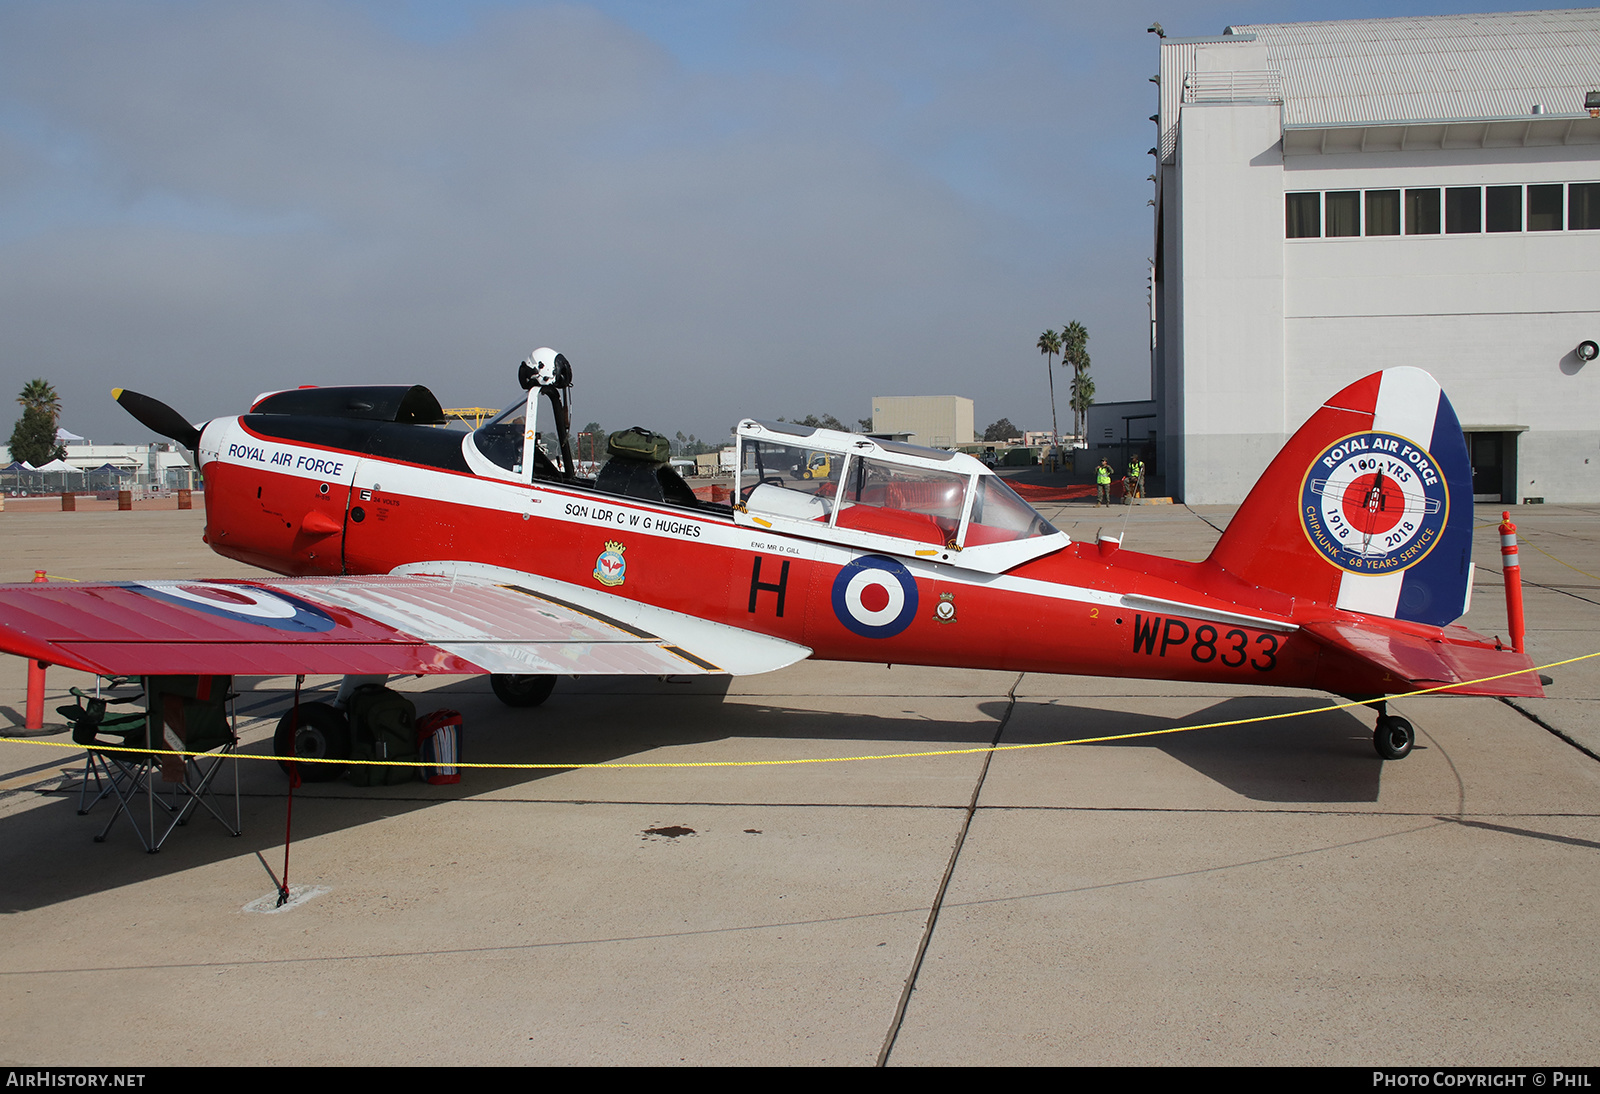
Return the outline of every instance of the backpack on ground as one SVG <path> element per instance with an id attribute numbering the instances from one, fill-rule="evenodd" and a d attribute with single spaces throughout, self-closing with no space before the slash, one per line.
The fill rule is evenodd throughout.
<path id="1" fill-rule="evenodd" d="M 418 761 L 415 707 L 411 700 L 399 693 L 381 685 L 371 684 L 356 688 L 348 703 L 348 714 L 352 737 L 352 765 L 349 770 L 349 782 L 356 786 L 397 785 L 419 779 L 419 767 L 365 765 L 359 761 Z"/>

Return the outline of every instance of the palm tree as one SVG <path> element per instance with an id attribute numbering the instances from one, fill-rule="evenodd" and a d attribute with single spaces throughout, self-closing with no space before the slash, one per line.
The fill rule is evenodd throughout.
<path id="1" fill-rule="evenodd" d="M 1038 350 L 1047 357 L 1047 366 L 1052 414 L 1052 452 L 1058 447 L 1059 436 L 1058 432 L 1053 387 L 1053 363 L 1050 358 L 1062 351 L 1061 336 L 1053 330 L 1047 329 L 1039 338 L 1037 345 Z"/>
<path id="2" fill-rule="evenodd" d="M 53 425 L 58 420 L 61 409 L 60 397 L 51 384 L 42 379 L 34 379 L 25 385 L 17 401 L 24 409 L 35 409 L 48 414 Z"/>
<path id="3" fill-rule="evenodd" d="M 1090 357 L 1086 347 L 1089 336 L 1087 330 L 1081 322 L 1074 320 L 1063 328 L 1061 335 L 1061 353 L 1064 366 L 1071 366 L 1074 374 L 1072 404 L 1075 411 L 1074 434 L 1081 438 L 1086 424 L 1086 410 L 1093 397 L 1092 381 L 1088 386 L 1087 402 L 1083 402 L 1081 421 L 1079 415 L 1079 378 L 1087 375 L 1090 365 Z"/>
<path id="4" fill-rule="evenodd" d="M 1086 430 L 1086 421 L 1087 411 L 1094 401 L 1095 391 L 1095 383 L 1086 371 L 1075 375 L 1071 384 L 1070 404 L 1076 415 L 1082 418 Z"/>

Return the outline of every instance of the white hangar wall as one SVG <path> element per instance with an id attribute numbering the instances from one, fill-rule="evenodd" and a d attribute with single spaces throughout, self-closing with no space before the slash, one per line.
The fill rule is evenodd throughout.
<path id="1" fill-rule="evenodd" d="M 1499 480 L 1473 489 L 1507 500 L 1600 501 L 1600 362 L 1584 366 L 1574 352 L 1579 341 L 1600 338 L 1600 225 L 1530 230 L 1527 186 L 1600 182 L 1600 123 L 1582 110 L 1583 90 L 1540 87 L 1506 93 L 1546 108 L 1527 118 L 1389 118 L 1374 110 L 1389 105 L 1368 86 L 1343 107 L 1326 80 L 1316 86 L 1292 63 L 1295 43 L 1348 50 L 1345 66 L 1359 73 L 1370 41 L 1403 31 L 1426 69 L 1430 32 L 1453 40 L 1452 50 L 1491 50 L 1517 37 L 1501 26 L 1460 29 L 1462 16 L 1259 28 L 1268 44 L 1244 36 L 1162 43 L 1162 165 L 1159 172 L 1156 393 L 1163 414 L 1161 462 L 1175 493 L 1193 503 L 1238 503 L 1293 430 L 1339 388 L 1381 367 L 1415 364 L 1434 373 L 1486 454 L 1507 437 Z M 1442 205 L 1477 191 L 1479 231 L 1431 232 L 1376 236 L 1382 217 L 1364 223 L 1367 191 L 1437 191 Z M 1593 28 L 1579 39 L 1595 59 L 1587 77 L 1600 83 L 1600 10 L 1485 18 Z M 1290 238 L 1288 195 L 1317 195 L 1316 235 Z M 1488 203 L 1510 193 L 1517 186 L 1518 229 L 1489 232 Z M 1328 194 L 1356 194 L 1356 223 L 1336 222 Z M 1520 61 L 1500 68 L 1531 82 L 1541 71 Z M 1297 88 L 1317 95 L 1296 104 Z"/>

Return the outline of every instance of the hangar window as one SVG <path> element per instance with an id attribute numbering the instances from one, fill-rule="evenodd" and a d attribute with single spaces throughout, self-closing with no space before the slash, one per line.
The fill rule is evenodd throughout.
<path id="1" fill-rule="evenodd" d="M 1445 190 L 1445 229 L 1447 234 L 1470 234 L 1482 232 L 1482 187 L 1452 187 Z"/>
<path id="2" fill-rule="evenodd" d="M 1366 204 L 1366 236 L 1391 236 L 1400 234 L 1400 190 L 1370 190 L 1365 192 Z"/>
<path id="3" fill-rule="evenodd" d="M 1557 183 L 1308 192 L 1286 194 L 1286 237 L 1290 238 L 1320 238 L 1445 235 L 1564 231 L 1600 231 L 1600 182 L 1576 182 L 1568 184 Z"/>
<path id="4" fill-rule="evenodd" d="M 1518 232 L 1522 231 L 1522 186 L 1489 186 L 1486 191 L 1486 230 L 1491 233 Z"/>
<path id="5" fill-rule="evenodd" d="M 1531 185 L 1527 187 L 1527 218 L 1529 231 L 1559 231 L 1563 229 L 1562 188 L 1561 184 Z"/>
<path id="6" fill-rule="evenodd" d="M 1286 195 L 1286 234 L 1288 238 L 1312 238 L 1321 236 L 1321 193 L 1293 193 Z"/>
<path id="7" fill-rule="evenodd" d="M 1441 226 L 1440 207 L 1440 191 L 1434 187 L 1426 189 L 1406 189 L 1405 194 L 1405 235 L 1428 235 L 1439 234 Z"/>
<path id="8" fill-rule="evenodd" d="M 1568 215 L 1568 230 L 1589 230 L 1600 229 L 1600 183 L 1574 183 L 1569 188 Z"/>
<path id="9" fill-rule="evenodd" d="M 1325 234 L 1329 237 L 1349 237 L 1361 235 L 1360 207 L 1361 191 L 1327 192 L 1325 204 Z"/>

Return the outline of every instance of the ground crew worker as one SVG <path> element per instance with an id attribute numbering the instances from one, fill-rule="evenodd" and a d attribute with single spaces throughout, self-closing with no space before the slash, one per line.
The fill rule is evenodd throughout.
<path id="1" fill-rule="evenodd" d="M 1096 507 L 1103 505 L 1110 506 L 1110 490 L 1113 472 L 1106 458 L 1102 458 L 1096 469 L 1097 497 Z"/>
<path id="2" fill-rule="evenodd" d="M 1132 483 L 1132 496 L 1141 499 L 1144 495 L 1144 482 L 1145 468 L 1141 458 L 1135 456 L 1129 465 L 1128 473 Z"/>

